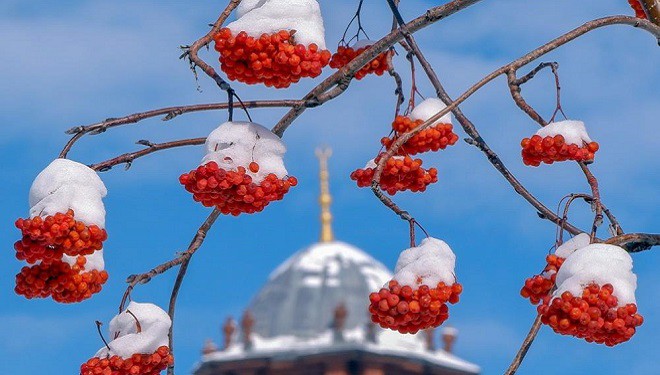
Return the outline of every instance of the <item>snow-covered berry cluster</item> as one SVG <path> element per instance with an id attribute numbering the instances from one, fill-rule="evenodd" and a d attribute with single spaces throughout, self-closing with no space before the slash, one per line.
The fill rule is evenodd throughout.
<path id="1" fill-rule="evenodd" d="M 422 192 L 426 190 L 427 186 L 438 181 L 437 174 L 437 169 L 431 168 L 427 170 L 422 167 L 422 159 L 413 159 L 409 156 L 396 156 L 389 159 L 386 163 L 382 171 L 379 184 L 381 189 L 392 195 L 402 191 Z M 359 187 L 367 187 L 371 185 L 381 154 L 376 159 L 370 160 L 364 168 L 355 170 L 351 173 L 350 178 L 355 181 Z"/>
<path id="2" fill-rule="evenodd" d="M 102 199 L 108 192 L 96 172 L 84 165 L 67 159 L 56 159 L 36 177 L 30 190 L 30 217 L 26 219 L 18 219 L 15 224 L 22 234 L 21 240 L 15 243 L 16 258 L 29 263 L 16 276 L 15 292 L 28 298 L 43 298 L 52 297 L 55 301 L 63 303 L 75 303 L 89 298 L 100 291 L 108 278 L 108 274 L 104 269 L 102 243 L 108 238 L 105 229 L 105 210 Z"/>
<path id="3" fill-rule="evenodd" d="M 282 199 L 292 186 L 298 185 L 296 178 L 288 175 L 283 162 L 283 157 L 286 149 L 281 140 L 268 129 L 255 123 L 239 122 L 228 122 L 221 125 L 208 136 L 206 143 L 207 153 L 199 167 L 181 175 L 179 180 L 186 190 L 193 194 L 193 199 L 208 207 L 216 206 L 223 214 L 238 216 L 242 213 L 253 213 L 262 211 L 270 202 Z"/>
<path id="4" fill-rule="evenodd" d="M 643 19 L 647 19 L 647 16 L 641 3 L 640 0 L 628 0 L 629 3 L 632 8 L 635 12 L 635 17 Z"/>
<path id="5" fill-rule="evenodd" d="M 393 279 L 381 290 L 370 294 L 369 298 L 370 302 L 369 309 L 372 321 L 382 327 L 405 333 L 413 334 L 421 330 L 438 326 L 445 322 L 449 316 L 448 304 L 454 304 L 458 302 L 462 287 L 456 280 L 454 273 L 455 256 L 448 245 L 443 241 L 433 238 L 426 238 L 419 246 L 410 248 L 402 252 L 397 262 Z"/>
<path id="6" fill-rule="evenodd" d="M 597 142 L 593 142 L 587 133 L 583 122 L 566 120 L 568 121 L 564 121 L 551 123 L 540 129 L 530 138 L 524 138 L 521 142 L 523 163 L 526 165 L 533 166 L 538 166 L 542 163 L 551 164 L 555 162 L 571 160 L 582 162 L 593 162 L 595 153 L 599 150 L 599 146 Z"/>
<path id="7" fill-rule="evenodd" d="M 333 55 L 329 63 L 330 67 L 334 69 L 341 69 L 358 56 L 367 50 L 374 42 L 367 40 L 358 42 L 352 46 L 339 46 L 337 50 Z M 355 79 L 360 80 L 369 74 L 373 73 L 379 76 L 383 75 L 389 68 L 388 58 L 393 54 L 392 49 L 379 54 L 365 66 L 355 73 Z"/>
<path id="8" fill-rule="evenodd" d="M 635 299 L 636 277 L 632 270 L 632 259 L 625 250 L 617 246 L 602 244 L 591 244 L 571 252 L 566 258 L 556 274 L 556 290 L 542 298 L 542 302 L 537 308 L 543 323 L 551 327 L 555 332 L 565 335 L 571 335 L 588 341 L 612 346 L 629 340 L 643 322 L 642 316 L 637 313 L 637 307 Z"/>
<path id="9" fill-rule="evenodd" d="M 96 353 L 96 355 L 80 366 L 80 375 L 155 375 L 159 374 L 174 362 L 168 344 L 168 332 L 171 325 L 171 321 L 167 313 L 154 304 L 131 302 L 126 310 L 116 316 L 111 320 L 109 329 L 111 335 L 114 339 Z"/>
<path id="10" fill-rule="evenodd" d="M 230 79 L 250 84 L 262 83 L 270 87 L 285 88 L 305 77 L 317 77 L 331 59 L 331 52 L 325 49 L 324 28 L 319 6 L 316 0 L 269 0 L 258 3 L 250 2 L 238 9 L 238 19 L 231 23 L 214 35 L 215 49 L 220 53 L 220 66 Z"/>
<path id="11" fill-rule="evenodd" d="M 426 169 L 422 168 L 422 159 L 413 159 L 409 156 L 425 152 L 440 150 L 456 143 L 458 136 L 452 132 L 451 117 L 447 114 L 438 120 L 431 126 L 417 134 L 397 150 L 397 155 L 387 160 L 382 172 L 379 183 L 381 189 L 393 196 L 397 192 L 409 190 L 413 192 L 422 192 L 426 190 L 427 186 L 438 181 L 437 174 L 437 169 L 433 168 Z M 385 137 L 380 141 L 386 149 L 390 148 L 399 135 L 413 129 L 420 124 L 428 120 L 434 115 L 446 108 L 445 104 L 437 98 L 430 98 L 425 100 L 413 109 L 410 116 L 397 116 L 392 125 L 393 131 L 393 138 Z M 371 186 L 371 182 L 378 164 L 384 153 L 380 153 L 375 159 L 368 162 L 366 166 L 351 173 L 351 179 L 356 180 L 359 187 Z"/>

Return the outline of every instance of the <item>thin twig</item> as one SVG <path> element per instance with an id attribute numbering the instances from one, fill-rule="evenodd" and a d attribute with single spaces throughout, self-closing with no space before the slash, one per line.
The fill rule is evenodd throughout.
<path id="1" fill-rule="evenodd" d="M 214 209 L 197 231 L 187 250 L 178 254 L 176 258 L 161 264 L 157 266 L 145 273 L 130 275 L 127 279 L 128 286 L 120 303 L 119 310 L 120 314 L 124 310 L 125 304 L 134 288 L 138 284 L 147 284 L 153 277 L 161 274 L 178 265 L 182 264 L 184 261 L 192 256 L 202 244 L 208 232 L 220 214 L 220 210 Z"/>
<path id="2" fill-rule="evenodd" d="M 509 367 L 505 372 L 504 375 L 511 375 L 515 374 L 524 359 L 525 356 L 532 344 L 541 326 L 541 317 L 542 316 L 538 315 L 535 320 L 528 334 L 524 340 L 520 348 Z"/>
<path id="3" fill-rule="evenodd" d="M 180 58 L 187 58 L 194 73 L 197 66 L 208 76 L 214 80 L 220 89 L 227 92 L 229 104 L 233 102 L 234 96 L 240 100 L 231 85 L 227 82 L 216 72 L 214 68 L 207 64 L 203 59 L 199 57 L 198 53 L 200 49 L 210 44 L 214 37 L 220 30 L 222 25 L 236 7 L 240 4 L 241 0 L 231 0 L 225 9 L 221 14 L 208 33 L 188 47 L 183 47 L 184 51 Z M 228 107 L 228 112 L 229 121 L 233 121 L 233 104 Z M 243 107 L 248 116 L 247 108 Z"/>
<path id="4" fill-rule="evenodd" d="M 166 122 L 184 114 L 201 111 L 222 110 L 229 108 L 229 103 L 211 103 L 207 104 L 187 105 L 169 107 L 136 113 L 116 118 L 110 118 L 100 122 L 88 125 L 74 127 L 67 130 L 66 134 L 73 134 L 73 136 L 67 143 L 59 155 L 59 158 L 66 158 L 68 153 L 76 142 L 85 135 L 91 135 L 100 134 L 111 128 L 137 123 L 143 120 L 159 116 L 165 116 L 161 119 Z M 243 103 L 247 108 L 269 108 L 303 106 L 310 107 L 317 105 L 311 101 L 307 102 L 299 100 L 287 100 L 277 100 L 247 101 Z M 240 103 L 234 103 L 233 106 L 237 107 Z"/>
<path id="5" fill-rule="evenodd" d="M 183 260 L 179 269 L 175 283 L 173 287 L 170 299 L 168 313 L 171 319 L 172 323 L 169 330 L 169 344 L 170 352 L 174 355 L 174 344 L 173 333 L 175 312 L 177 297 L 184 278 L 186 274 L 190 261 L 196 250 L 200 247 L 204 240 L 208 231 L 221 213 L 216 207 L 210 215 L 197 233 L 186 252 L 182 254 Z M 167 370 L 167 375 L 174 375 L 174 363 Z"/>
<path id="6" fill-rule="evenodd" d="M 126 163 L 126 169 L 129 169 L 135 159 L 148 155 L 155 152 L 167 149 L 185 146 L 198 145 L 204 144 L 207 138 L 194 138 L 162 143 L 159 144 L 149 143 L 147 148 L 134 152 L 126 153 L 105 161 L 90 166 L 90 168 L 96 171 L 103 172 L 110 170 L 114 166 Z M 141 144 L 145 142 L 137 142 Z"/>

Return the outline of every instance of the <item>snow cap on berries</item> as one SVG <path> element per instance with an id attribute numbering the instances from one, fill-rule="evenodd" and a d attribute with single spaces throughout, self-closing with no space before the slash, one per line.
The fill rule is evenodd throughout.
<path id="1" fill-rule="evenodd" d="M 238 6 L 238 12 L 239 19 L 227 25 L 234 35 L 244 30 L 249 36 L 258 38 L 263 34 L 273 34 L 283 30 L 291 31 L 295 29 L 294 39 L 297 44 L 309 45 L 314 43 L 321 49 L 325 49 L 325 30 L 320 8 L 317 0 L 249 0 Z"/>
<path id="2" fill-rule="evenodd" d="M 105 225 L 105 210 L 102 200 L 107 194 L 107 189 L 96 172 L 87 166 L 77 162 L 66 159 L 56 159 L 36 177 L 31 187 L 29 195 L 30 213 L 31 217 L 39 216 L 43 217 L 67 212 L 70 208 L 74 211 L 75 219 L 81 221 L 87 225 L 96 225 L 103 229 Z"/>
<path id="3" fill-rule="evenodd" d="M 443 241 L 432 237 L 428 237 L 422 241 L 419 246 L 410 248 L 403 251 L 400 255 L 395 268 L 395 274 L 393 278 L 401 284 L 410 286 L 414 289 L 422 285 L 427 285 L 434 288 L 438 283 L 443 282 L 447 285 L 453 285 L 456 280 L 454 270 L 456 257 L 449 246 Z"/>
<path id="4" fill-rule="evenodd" d="M 563 135 L 566 144 L 574 144 L 582 148 L 583 143 L 591 143 L 592 141 L 587 132 L 584 122 L 572 120 L 564 120 L 566 121 L 553 122 L 543 127 L 536 132 L 537 135 L 543 138 L 550 136 L 551 137 L 558 135 Z"/>
<path id="5" fill-rule="evenodd" d="M 159 307 L 150 303 L 139 303 L 132 301 L 124 311 L 112 319 L 109 325 L 110 337 L 117 337 L 108 343 L 110 350 L 105 346 L 95 354 L 95 357 L 102 358 L 115 355 L 126 359 L 130 358 L 133 354 L 151 354 L 156 352 L 159 347 L 164 346 L 168 346 L 168 335 L 171 324 L 171 320 L 167 313 Z M 136 319 L 139 323 L 141 330 L 139 333 L 137 328 Z"/>
<path id="6" fill-rule="evenodd" d="M 441 100 L 437 98 L 428 98 L 417 105 L 410 114 L 410 118 L 414 121 L 418 120 L 427 121 L 433 116 L 446 108 L 445 103 Z M 448 113 L 443 116 L 432 125 L 434 125 L 442 123 L 447 124 L 451 124 L 451 115 L 452 114 Z"/>
<path id="7" fill-rule="evenodd" d="M 637 284 L 637 277 L 632 271 L 633 264 L 632 259 L 628 253 L 620 247 L 607 244 L 592 244 L 577 250 L 568 256 L 557 273 L 556 281 L 557 289 L 553 295 L 558 298 L 565 290 L 576 296 L 580 296 L 585 287 L 594 283 L 600 286 L 611 284 L 614 290 L 613 295 L 618 299 L 618 306 L 635 303 L 635 292 Z"/>
<path id="8" fill-rule="evenodd" d="M 574 252 L 579 249 L 585 247 L 590 244 L 590 236 L 586 233 L 580 233 L 574 237 L 569 240 L 565 242 L 556 249 L 555 255 L 562 258 L 566 258 Z"/>
<path id="9" fill-rule="evenodd" d="M 207 153 L 202 161 L 202 165 L 214 160 L 219 167 L 227 171 L 231 170 L 236 171 L 239 166 L 246 168 L 248 174 L 252 177 L 254 182 L 258 184 L 268 175 L 272 173 L 281 179 L 286 177 L 288 173 L 284 165 L 283 157 L 286 151 L 286 147 L 279 137 L 274 134 L 268 129 L 259 124 L 247 122 L 226 122 L 221 125 L 207 137 L 206 146 Z M 259 166 L 259 171 L 255 173 L 248 168 L 251 162 L 256 162 Z"/>

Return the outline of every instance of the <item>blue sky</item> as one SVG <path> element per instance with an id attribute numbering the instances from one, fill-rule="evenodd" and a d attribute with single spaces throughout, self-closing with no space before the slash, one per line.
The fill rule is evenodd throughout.
<path id="1" fill-rule="evenodd" d="M 110 238 L 106 246 L 106 262 L 111 278 L 101 294 L 82 304 L 63 306 L 48 300 L 27 301 L 13 293 L 14 276 L 22 265 L 13 258 L 12 243 L 18 238 L 12 222 L 27 214 L 27 193 L 33 177 L 55 157 L 67 139 L 64 129 L 152 108 L 223 100 L 224 96 L 204 77 L 200 77 L 201 93 L 186 64 L 178 59 L 178 46 L 198 39 L 221 10 L 223 2 L 143 1 L 32 1 L 6 0 L 0 1 L 0 40 L 4 41 L 0 70 L 0 167 L 6 177 L 1 187 L 0 236 L 5 247 L 0 266 L 0 374 L 71 374 L 100 347 L 93 320 L 108 321 L 116 312 L 127 274 L 142 272 L 182 251 L 209 211 L 195 204 L 177 182 L 178 175 L 192 168 L 202 156 L 200 147 L 169 151 L 138 160 L 128 172 L 118 168 L 102 176 L 110 192 L 106 200 Z M 219 326 L 227 315 L 239 315 L 273 269 L 295 251 L 317 240 L 317 163 L 312 150 L 324 143 L 335 148 L 331 169 L 336 234 L 392 267 L 407 242 L 407 226 L 381 205 L 368 190 L 358 189 L 347 175 L 374 155 L 389 125 L 394 102 L 391 79 L 369 77 L 352 85 L 346 94 L 320 108 L 307 111 L 286 134 L 288 168 L 301 182 L 283 201 L 272 204 L 260 215 L 219 219 L 191 266 L 180 295 L 175 328 L 178 372 L 187 373 L 199 357 L 199 349 L 207 337 L 220 341 Z M 534 309 L 517 294 L 524 279 L 542 268 L 545 253 L 554 241 L 555 227 L 539 218 L 474 148 L 463 143 L 424 160 L 438 168 L 440 181 L 422 195 L 398 194 L 395 200 L 415 215 L 432 235 L 446 240 L 458 254 L 457 272 L 465 289 L 461 303 L 452 307 L 450 322 L 460 330 L 457 354 L 482 366 L 484 374 L 500 374 L 515 353 L 534 317 Z M 593 138 L 602 144 L 592 171 L 599 177 L 604 200 L 627 231 L 658 231 L 659 176 L 657 122 L 660 114 L 658 89 L 660 52 L 653 37 L 634 28 L 619 26 L 594 32 L 542 59 L 560 62 L 564 107 L 570 118 L 585 120 Z M 612 14 L 631 13 L 625 0 L 544 1 L 502 0 L 485 2 L 419 33 L 417 38 L 454 97 L 490 71 L 590 19 Z M 585 373 L 650 375 L 657 372 L 657 336 L 660 332 L 660 277 L 657 272 L 658 249 L 634 256 L 639 282 L 637 301 L 646 321 L 632 341 L 611 349 L 560 336 L 543 328 L 519 374 Z M 577 165 L 567 163 L 534 169 L 521 165 L 518 142 L 537 128 L 511 102 L 504 79 L 498 79 L 461 106 L 491 145 L 529 189 L 552 208 L 564 194 L 588 190 Z M 133 142 L 141 138 L 156 142 L 206 135 L 226 117 L 222 112 L 186 115 L 165 124 L 156 119 L 83 139 L 69 156 L 78 161 L 92 163 L 138 148 Z M 335 45 L 355 6 L 356 1 L 321 0 L 326 19 L 328 46 Z M 554 107 L 554 86 L 548 74 L 523 87 L 527 98 L 547 117 Z M 174 274 L 166 274 L 135 290 L 134 299 L 166 305 Z M 316 83 L 308 80 L 287 91 L 234 85 L 244 99 L 300 97 Z M 390 23 L 385 2 L 366 0 L 366 26 L 372 37 L 385 34 Z M 412 18 L 438 2 L 402 1 L 404 17 Z M 254 120 L 270 127 L 283 114 L 283 110 L 252 110 Z M 582 227 L 589 226 L 589 210 L 576 204 L 574 221 Z M 402 75 L 408 74 L 404 58 L 396 61 Z M 422 81 L 421 92 L 431 96 L 432 89 Z"/>

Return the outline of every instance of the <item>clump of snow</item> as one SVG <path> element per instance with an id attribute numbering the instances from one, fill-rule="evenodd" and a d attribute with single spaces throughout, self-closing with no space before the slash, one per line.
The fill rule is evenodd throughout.
<path id="1" fill-rule="evenodd" d="M 411 112 L 410 117 L 413 121 L 419 120 L 426 121 L 430 119 L 431 117 L 445 109 L 446 107 L 445 103 L 441 100 L 437 98 L 428 98 L 417 105 Z M 451 124 L 451 114 L 448 113 L 439 119 L 432 125 L 442 124 Z"/>
<path id="2" fill-rule="evenodd" d="M 286 147 L 279 137 L 266 128 L 256 123 L 244 122 L 226 122 L 221 125 L 208 136 L 206 142 L 206 149 L 207 153 L 202 160 L 202 165 L 212 161 L 216 162 L 221 169 L 236 171 L 239 166 L 246 168 L 248 174 L 252 177 L 254 182 L 258 184 L 269 174 L 275 174 L 280 180 L 289 174 L 284 165 L 283 157 L 286 151 Z M 256 162 L 260 167 L 257 173 L 251 172 L 248 167 L 251 162 Z"/>
<path id="3" fill-rule="evenodd" d="M 109 325 L 110 337 L 114 339 L 108 343 L 110 350 L 106 347 L 101 348 L 94 357 L 103 358 L 116 355 L 125 359 L 129 358 L 134 354 L 153 354 L 160 346 L 168 346 L 168 335 L 171 324 L 171 320 L 167 313 L 159 307 L 150 303 L 138 303 L 133 301 L 128 305 L 127 309 L 112 319 Z M 137 330 L 136 318 L 139 323 L 141 331 Z"/>
<path id="4" fill-rule="evenodd" d="M 564 121 L 550 123 L 537 131 L 536 134 L 544 138 L 548 136 L 553 137 L 557 135 L 563 135 L 566 144 L 574 144 L 582 148 L 583 143 L 591 143 L 592 141 L 587 132 L 583 121 L 566 120 Z"/>
<path id="5" fill-rule="evenodd" d="M 449 246 L 443 241 L 432 237 L 428 237 L 422 241 L 420 245 L 403 251 L 400 255 L 395 268 L 395 273 L 393 280 L 398 281 L 400 285 L 409 285 L 414 289 L 422 285 L 426 285 L 430 287 L 436 287 L 438 283 L 443 282 L 447 285 L 451 285 L 455 283 L 456 279 L 454 271 L 456 257 Z"/>
<path id="6" fill-rule="evenodd" d="M 89 272 L 95 270 L 100 272 L 104 270 L 105 262 L 104 264 L 103 249 L 96 251 L 89 255 L 85 256 L 86 261 L 83 272 Z M 63 254 L 62 261 L 72 266 L 76 264 L 78 256 L 70 256 Z"/>
<path id="7" fill-rule="evenodd" d="M 637 284 L 637 277 L 632 271 L 633 264 L 632 259 L 628 253 L 620 247 L 607 244 L 592 244 L 575 251 L 567 257 L 558 272 L 556 279 L 557 289 L 554 293 L 554 297 L 560 297 L 563 292 L 568 291 L 575 296 L 581 296 L 584 288 L 593 283 L 597 283 L 601 287 L 606 284 L 611 284 L 614 290 L 613 294 L 618 300 L 620 306 L 635 302 L 635 292 Z"/>
<path id="8" fill-rule="evenodd" d="M 77 162 L 66 159 L 56 159 L 41 172 L 35 179 L 31 187 L 29 195 L 30 211 L 30 217 L 53 215 L 57 213 L 66 213 L 70 208 L 74 211 L 75 219 L 83 222 L 87 225 L 95 225 L 105 228 L 105 210 L 102 200 L 107 194 L 107 189 L 96 172 L 87 166 Z"/>
<path id="9" fill-rule="evenodd" d="M 296 31 L 294 35 L 295 42 L 307 46 L 314 43 L 321 49 L 325 49 L 325 30 L 320 8 L 317 0 L 246 0 L 237 9 L 238 19 L 227 25 L 234 35 L 242 31 L 253 37 L 257 38 L 264 34 L 272 34 L 282 30 Z"/>
<path id="10" fill-rule="evenodd" d="M 585 233 L 580 233 L 574 237 L 569 240 L 565 242 L 556 249 L 555 255 L 562 258 L 566 258 L 572 254 L 573 252 L 590 244 L 590 236 Z"/>

